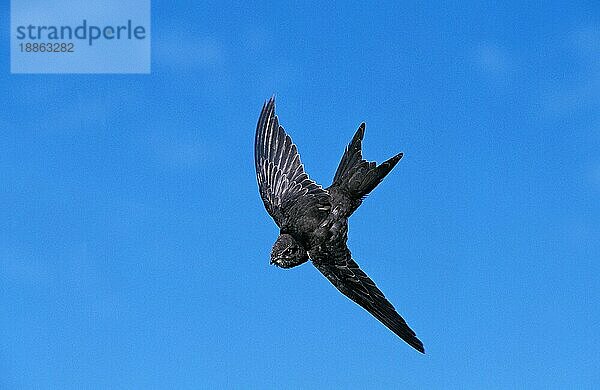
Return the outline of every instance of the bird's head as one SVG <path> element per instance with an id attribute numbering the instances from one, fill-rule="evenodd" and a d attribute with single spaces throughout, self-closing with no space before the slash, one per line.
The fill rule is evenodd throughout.
<path id="1" fill-rule="evenodd" d="M 301 264 L 307 261 L 309 257 L 307 252 L 302 245 L 295 240 L 290 234 L 280 234 L 272 249 L 270 263 L 282 268 L 291 268 Z"/>

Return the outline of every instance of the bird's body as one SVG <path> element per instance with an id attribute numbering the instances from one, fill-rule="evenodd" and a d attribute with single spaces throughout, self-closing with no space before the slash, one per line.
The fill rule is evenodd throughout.
<path id="1" fill-rule="evenodd" d="M 309 260 L 341 292 L 364 308 L 396 334 L 420 352 L 424 352 L 422 343 L 373 282 L 357 265 L 347 247 L 348 217 L 359 207 L 363 200 L 383 179 L 402 158 L 402 152 L 379 165 L 362 159 L 362 142 L 365 126 L 361 125 L 346 149 L 335 175 L 332 185 L 324 189 L 309 178 L 305 172 L 296 147 L 279 123 L 275 111 L 275 103 L 272 97 L 264 106 L 258 122 L 255 141 L 255 162 L 260 194 L 267 210 L 280 228 L 280 234 L 271 251 L 271 263 L 283 268 L 292 268 Z"/>

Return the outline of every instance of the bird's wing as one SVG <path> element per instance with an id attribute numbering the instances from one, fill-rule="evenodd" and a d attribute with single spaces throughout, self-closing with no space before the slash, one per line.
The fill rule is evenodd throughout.
<path id="1" fill-rule="evenodd" d="M 295 144 L 279 124 L 275 111 L 275 101 L 272 97 L 263 107 L 257 126 L 255 140 L 255 164 L 258 184 L 261 197 L 268 212 L 273 218 L 279 227 L 283 225 L 286 219 L 300 202 L 305 210 L 315 207 L 321 209 L 329 205 L 329 195 L 322 187 L 309 178 L 305 171 Z"/>
<path id="2" fill-rule="evenodd" d="M 424 353 L 423 343 L 417 338 L 415 333 L 407 324 L 370 278 L 361 270 L 356 262 L 352 259 L 351 254 L 345 243 L 340 242 L 322 246 L 317 250 L 310 253 L 313 263 L 320 272 L 342 293 L 365 309 L 393 332 L 418 351 Z"/>

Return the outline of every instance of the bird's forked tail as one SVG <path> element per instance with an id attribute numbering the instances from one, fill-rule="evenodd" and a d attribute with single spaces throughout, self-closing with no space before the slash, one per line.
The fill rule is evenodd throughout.
<path id="1" fill-rule="evenodd" d="M 347 147 L 341 160 L 333 180 L 332 186 L 337 186 L 345 192 L 353 200 L 360 201 L 370 193 L 394 167 L 403 156 L 403 152 L 398 154 L 379 165 L 374 162 L 370 162 L 362 158 L 362 141 L 364 136 L 365 126 L 363 122 L 358 129 L 349 145 Z"/>

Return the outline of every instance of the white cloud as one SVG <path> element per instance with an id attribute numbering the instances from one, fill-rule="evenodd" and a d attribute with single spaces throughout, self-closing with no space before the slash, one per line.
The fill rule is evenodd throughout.
<path id="1" fill-rule="evenodd" d="M 572 70 L 561 80 L 553 81 L 542 93 L 542 107 L 545 112 L 555 115 L 562 115 L 571 114 L 579 110 L 591 108 L 600 110 L 600 28 L 596 26 L 585 26 L 575 30 L 562 39 L 553 43 L 555 47 L 561 52 L 563 57 L 570 61 Z"/>
<path id="2" fill-rule="evenodd" d="M 187 137 L 181 138 L 181 135 L 171 135 L 157 132 L 149 137 L 151 152 L 155 156 L 159 163 L 163 164 L 171 168 L 180 169 L 195 169 L 209 162 L 209 149 L 200 138 L 193 138 Z"/>
<path id="3" fill-rule="evenodd" d="M 165 34 L 155 33 L 152 49 L 154 62 L 159 65 L 170 66 L 191 70 L 195 68 L 216 68 L 220 67 L 224 64 L 226 53 L 224 45 L 215 38 L 203 36 L 192 36 L 187 33 L 172 31 Z"/>
<path id="4" fill-rule="evenodd" d="M 49 279 L 52 275 L 47 267 L 43 263 L 39 261 L 31 254 L 23 253 L 23 251 L 18 251 L 5 245 L 0 248 L 0 278 L 4 280 L 2 283 L 11 282 L 25 283 L 38 285 L 40 283 Z"/>
<path id="5" fill-rule="evenodd" d="M 583 26 L 573 32 L 570 36 L 570 46 L 574 49 L 579 52 L 580 55 L 589 56 L 596 60 L 600 60 L 600 26 L 590 26 Z"/>
<path id="6" fill-rule="evenodd" d="M 479 46 L 476 51 L 476 61 L 481 70 L 486 73 L 495 76 L 500 76 L 509 72 L 513 66 L 513 62 L 510 58 L 507 51 L 497 45 L 489 43 L 484 43 Z"/>
<path id="7" fill-rule="evenodd" d="M 558 115 L 568 114 L 587 107 L 600 107 L 600 74 L 590 74 L 583 77 L 583 79 L 567 85 L 552 85 L 548 91 L 542 95 L 542 106 L 547 113 Z"/>

